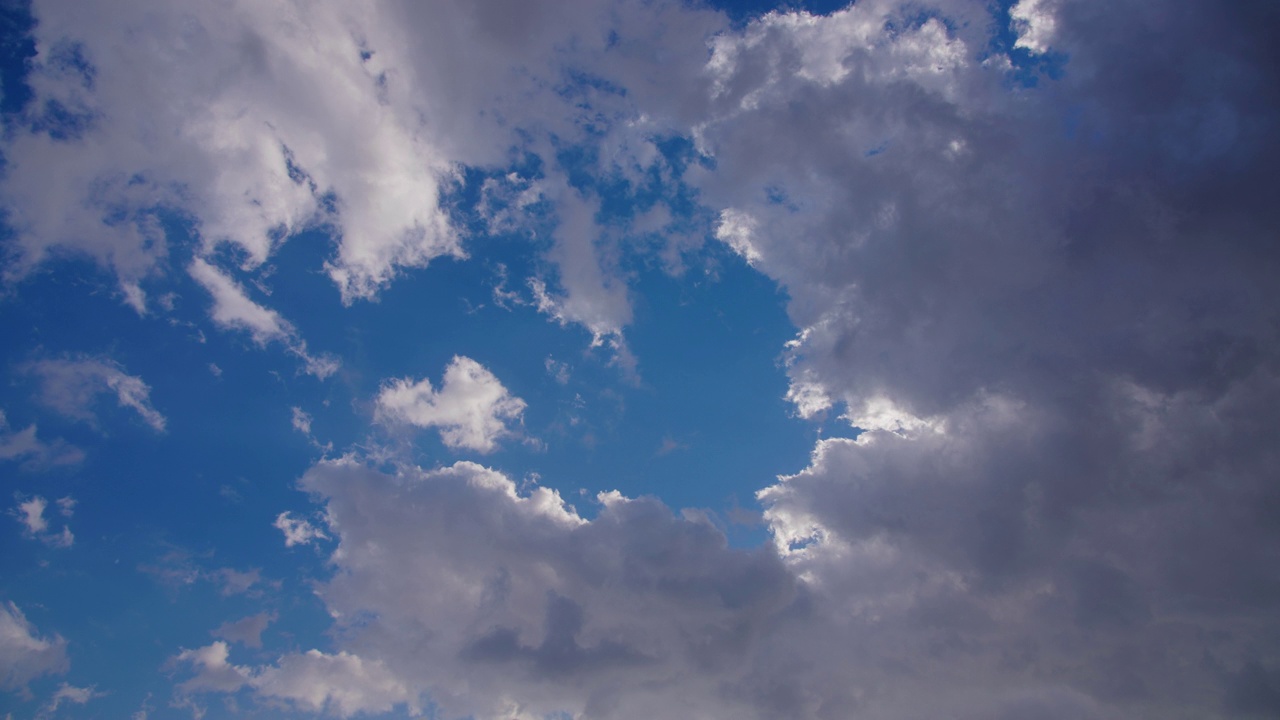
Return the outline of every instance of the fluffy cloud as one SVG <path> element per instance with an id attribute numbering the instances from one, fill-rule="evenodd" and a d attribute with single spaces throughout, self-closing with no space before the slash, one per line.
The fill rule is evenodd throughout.
<path id="1" fill-rule="evenodd" d="M 150 394 L 151 388 L 139 377 L 128 375 L 121 366 L 109 360 L 89 358 L 75 359 L 53 359 L 38 361 L 27 366 L 27 371 L 39 377 L 41 385 L 41 401 L 53 409 L 70 418 L 96 424 L 97 420 L 92 407 L 99 394 L 114 394 L 120 407 L 132 409 L 157 432 L 165 432 L 166 418 L 151 405 Z"/>
<path id="2" fill-rule="evenodd" d="M 206 647 L 181 652 L 174 660 L 179 663 L 186 663 L 196 671 L 195 676 L 183 683 L 180 689 L 187 693 L 210 691 L 233 692 L 248 686 L 260 697 L 289 704 L 301 710 L 314 713 L 322 712 L 344 718 L 360 713 L 388 712 L 398 705 L 406 705 L 411 715 L 417 716 L 420 712 L 404 685 L 393 677 L 381 663 L 367 661 L 345 652 L 329 655 L 316 650 L 281 658 L 278 664 L 259 668 L 239 666 L 229 663 L 229 649 L 226 643 L 218 641 Z"/>
<path id="3" fill-rule="evenodd" d="M 327 538 L 325 534 L 306 520 L 292 518 L 288 512 L 281 512 L 276 519 L 273 525 L 284 534 L 286 547 L 309 544 L 315 540 Z"/>
<path id="4" fill-rule="evenodd" d="M 1195 537 L 1174 537 L 1194 516 L 1194 499 L 1171 499 L 1138 512 L 1114 506 L 1088 513 L 1083 533 L 1046 502 L 1030 511 L 1003 491 L 1002 463 L 1021 469 L 1035 429 L 993 399 L 973 414 L 998 414 L 1024 442 L 979 458 L 968 435 L 924 431 L 911 437 L 886 430 L 820 444 L 810 467 L 762 493 L 776 545 L 749 550 L 728 547 L 724 537 L 700 512 L 673 513 L 655 500 L 601 494 L 597 516 L 589 521 L 545 486 L 521 495 L 508 477 L 467 461 L 432 472 L 408 468 L 390 476 L 350 458 L 319 463 L 300 484 L 322 500 L 338 546 L 331 557 L 336 575 L 317 590 L 337 622 L 338 654 L 286 655 L 272 665 L 245 668 L 228 664 L 225 646 L 187 652 L 197 674 L 183 686 L 189 692 L 252 690 L 263 700 L 289 698 L 301 707 L 340 715 L 432 701 L 449 717 L 539 718 L 560 712 L 606 718 L 645 718 L 682 713 L 699 717 L 1051 717 L 1105 719 L 1153 713 L 1165 717 L 1214 717 L 1227 703 L 1264 703 L 1270 670 L 1250 632 L 1270 637 L 1269 602 L 1239 603 L 1260 554 L 1213 577 L 1183 577 L 1179 557 L 1217 535 L 1208 527 Z M 957 457 L 951 468 L 972 467 L 970 474 L 939 479 L 926 471 L 943 452 Z M 329 671 L 349 667 L 354 688 L 325 683 Z"/>
<path id="5" fill-rule="evenodd" d="M 205 249 L 228 243 L 242 252 L 246 265 L 262 264 L 282 237 L 324 222 L 337 226 L 340 241 L 327 269 L 347 301 L 371 296 L 401 268 L 419 266 L 442 254 L 458 254 L 457 237 L 437 202 L 451 168 L 421 131 L 417 100 L 384 59 L 383 42 L 391 27 L 375 27 L 338 3 L 304 12 L 242 4 L 215 13 L 201 3 L 135 2 L 111 12 L 87 12 L 73 3 L 41 2 L 34 9 L 38 19 L 32 128 L 16 134 L 5 149 L 13 170 L 2 188 L 6 206 L 19 211 L 11 221 L 19 232 L 18 261 L 9 272 L 21 274 L 53 252 L 69 249 L 87 253 L 115 269 L 130 301 L 141 308 L 145 301 L 139 285 L 167 255 L 167 240 L 156 215 L 163 208 L 192 212 Z M 59 127 L 55 108 L 72 117 Z M 147 42 L 115 42 L 122 37 L 147 37 Z"/>
<path id="6" fill-rule="evenodd" d="M 675 179 L 657 148 L 657 138 L 685 132 L 701 110 L 706 36 L 724 27 L 723 17 L 676 2 L 574 0 L 536 8 L 510 2 L 443 2 L 426 8 L 400 0 L 381 0 L 357 12 L 341 3 L 323 3 L 306 11 L 236 2 L 215 12 L 200 3 L 139 0 L 112 12 L 86 12 L 75 2 L 43 0 L 34 4 L 36 49 L 30 81 L 35 96 L 4 145 L 9 171 L 0 186 L 0 198 L 14 232 L 4 276 L 12 284 L 41 264 L 67 256 L 88 256 L 115 273 L 123 299 L 143 313 L 151 306 L 145 286 L 171 271 L 171 249 L 187 239 L 163 221 L 175 213 L 191 219 L 196 245 L 172 256 L 196 255 L 188 269 L 216 298 L 215 314 L 264 338 L 288 334 L 277 315 L 245 303 L 225 275 L 209 268 L 215 253 L 227 249 L 245 271 L 261 267 L 284 241 L 308 229 L 332 233 L 335 249 L 323 265 L 346 303 L 372 298 L 405 269 L 423 267 L 437 257 L 465 257 L 464 236 L 449 214 L 462 167 L 500 168 L 521 154 L 541 157 L 547 170 L 537 182 L 515 176 L 525 189 L 509 214 L 520 223 L 532 197 L 551 204 L 546 270 L 535 278 L 551 289 L 543 306 L 553 318 L 582 325 L 631 366 L 621 333 L 632 318 L 621 233 L 598 222 L 599 196 L 595 188 L 570 186 L 571 170 L 556 158 L 565 147 L 600 143 L 602 152 L 584 154 L 589 171 L 639 185 L 654 172 Z"/>
<path id="7" fill-rule="evenodd" d="M 33 679 L 48 674 L 65 672 L 69 666 L 66 650 L 66 641 L 57 635 L 52 638 L 42 637 L 13 602 L 0 606 L 0 688 L 7 690 L 23 689 Z"/>
<path id="8" fill-rule="evenodd" d="M 48 506 L 47 500 L 39 495 L 25 500 L 19 497 L 19 502 L 12 512 L 24 529 L 24 534 L 53 547 L 68 548 L 74 544 L 74 536 L 68 526 L 64 524 L 61 532 L 50 531 L 48 519 L 45 518 L 44 513 Z M 75 503 L 71 497 L 58 499 L 57 504 L 63 516 L 71 516 Z"/>
<path id="9" fill-rule="evenodd" d="M 239 677 L 264 678 L 255 688 L 264 695 L 311 697 L 300 688 L 318 686 L 326 668 L 359 664 L 371 678 L 382 674 L 383 702 L 415 703 L 425 692 L 452 717 L 473 713 L 479 718 L 538 718 L 560 711 L 602 717 L 652 717 L 684 709 L 691 716 L 719 717 L 721 704 L 745 713 L 753 699 L 739 696 L 752 669 L 766 675 L 774 660 L 748 651 L 796 599 L 795 582 L 769 548 L 749 551 L 727 549 L 723 536 L 702 516 L 676 517 L 657 502 L 604 495 L 599 517 L 586 522 L 552 490 L 538 487 L 524 495 L 502 474 L 466 461 L 434 472 L 411 469 L 390 477 L 345 458 L 317 465 L 300 481 L 303 488 L 327 499 L 330 528 L 341 541 L 333 556 L 338 574 L 320 591 L 332 614 L 355 621 L 343 630 L 346 656 L 292 655 L 267 668 L 237 671 Z M 229 669 L 219 663 L 204 663 L 190 688 L 226 689 Z M 375 694 L 358 702 L 368 708 Z M 723 685 L 743 680 L 740 689 Z"/>
<path id="10" fill-rule="evenodd" d="M 1020 1 L 1005 12 L 975 0 L 866 0 L 825 16 L 777 11 L 737 27 L 680 3 L 376 3 L 361 9 L 141 2 L 109 10 L 41 2 L 32 116 L 4 142 L 9 170 L 0 192 L 15 232 L 11 281 L 60 252 L 84 252 L 115 271 L 126 300 L 145 309 L 143 286 L 168 257 L 158 208 L 178 209 L 194 219 L 201 240 L 187 271 L 214 296 L 213 321 L 297 350 L 295 330 L 210 260 L 221 249 L 250 271 L 300 228 L 336 228 L 327 270 L 346 302 L 372 297 L 402 270 L 465 251 L 440 201 L 461 164 L 504 171 L 480 212 L 495 230 L 544 238 L 539 276 L 515 282 L 549 318 L 579 325 L 626 357 L 622 334 L 632 318 L 627 217 L 609 227 L 599 186 L 632 200 L 645 176 L 687 185 L 713 236 L 785 289 L 798 337 L 785 349 L 790 398 L 803 418 L 838 414 L 852 438 L 821 440 L 808 467 L 760 492 L 774 544 L 752 551 L 734 550 L 704 517 L 610 494 L 590 521 L 544 487 L 522 496 L 505 476 L 473 464 L 387 475 L 350 460 L 321 463 L 302 482 L 326 504 L 336 574 L 320 591 L 338 622 L 338 651 L 289 655 L 268 666 L 234 666 L 224 642 L 182 654 L 195 672 L 185 691 L 241 691 L 341 715 L 437 701 L 450 714 L 510 718 L 561 712 L 598 717 L 1217 717 L 1276 715 L 1280 670 L 1274 432 L 1280 417 L 1275 179 L 1280 94 L 1274 5 L 1218 3 Z M 525 408 L 479 363 L 456 357 L 441 382 L 393 380 L 378 395 L 378 419 L 439 429 L 447 446 L 490 452 Z M 677 171 L 661 160 L 654 136 L 688 136 L 704 160 Z M 513 153 L 537 156 L 546 169 L 535 179 L 505 173 Z M 313 530 L 282 514 L 286 542 Z M 559 161 L 582 149 L 581 168 Z"/>
<path id="11" fill-rule="evenodd" d="M 484 453 L 494 451 L 498 440 L 512 433 L 507 423 L 520 420 L 526 405 L 524 401 L 512 395 L 491 372 L 469 357 L 455 356 L 445 370 L 442 386 L 437 392 L 426 378 L 415 382 L 409 379 L 398 379 L 385 384 L 378 395 L 376 414 L 380 421 L 405 423 L 424 428 L 438 428 L 443 441 L 448 447 L 469 449 Z"/>

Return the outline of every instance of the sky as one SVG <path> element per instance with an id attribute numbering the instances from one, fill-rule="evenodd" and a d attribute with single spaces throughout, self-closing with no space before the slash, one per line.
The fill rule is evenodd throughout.
<path id="1" fill-rule="evenodd" d="M 1280 203 L 1280 4 L 1199 0 L 809 0 L 330 1 L 4 0 L 0 23 L 0 719 L 428 718 L 443 720 L 841 719 L 1062 720 L 1280 717 Z"/>

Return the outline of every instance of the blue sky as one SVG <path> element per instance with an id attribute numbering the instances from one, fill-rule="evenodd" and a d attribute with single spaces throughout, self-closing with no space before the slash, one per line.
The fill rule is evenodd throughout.
<path id="1" fill-rule="evenodd" d="M 1280 118 L 1274 8 L 1146 1 L 1101 8 L 1074 0 L 803 3 L 582 0 L 560 3 L 229 3 L 131 1 L 104 6 L 40 0 L 3 8 L 0 269 L 0 501 L 0 718 L 428 717 L 521 720 L 552 718 L 1250 718 L 1280 713 L 1280 534 L 1273 434 L 1280 402 L 1275 188 Z"/>

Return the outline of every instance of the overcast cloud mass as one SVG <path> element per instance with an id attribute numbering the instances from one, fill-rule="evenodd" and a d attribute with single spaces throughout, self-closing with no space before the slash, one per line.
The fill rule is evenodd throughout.
<path id="1" fill-rule="evenodd" d="M 7 504 L 0 575 L 0 712 L 11 718 L 425 717 L 446 719 L 1077 720 L 1280 717 L 1280 4 L 1266 0 L 953 0 L 768 3 L 694 0 L 414 1 L 16 0 L 3 4 L 0 157 L 0 474 Z"/>

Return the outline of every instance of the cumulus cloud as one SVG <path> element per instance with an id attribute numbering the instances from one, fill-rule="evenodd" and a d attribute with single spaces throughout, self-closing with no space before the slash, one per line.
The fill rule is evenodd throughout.
<path id="1" fill-rule="evenodd" d="M 86 253 L 115 270 L 132 304 L 145 307 L 141 285 L 166 256 L 169 241 L 155 215 L 163 207 L 192 213 L 204 248 L 228 243 L 242 252 L 248 265 L 262 264 L 282 238 L 324 222 L 338 228 L 337 250 L 326 267 L 347 301 L 373 296 L 400 268 L 422 266 L 436 256 L 459 254 L 457 237 L 438 202 L 451 167 L 422 131 L 410 78 L 390 71 L 384 54 L 395 29 L 383 12 L 371 18 L 336 3 L 307 13 L 247 6 L 216 14 L 200 3 L 135 2 L 111 12 L 86 12 L 74 3 L 41 2 L 34 9 L 38 20 L 32 81 L 36 122 L 10 139 L 5 150 L 12 171 L 1 189 L 18 235 L 11 275 L 21 275 L 53 253 L 70 250 Z M 54 103 L 73 118 L 73 129 L 49 128 L 38 120 Z M 111 39 L 141 33 L 156 42 L 118 43 Z"/>
<path id="2" fill-rule="evenodd" d="M 307 545 L 318 539 L 323 539 L 327 538 L 323 531 L 313 525 L 305 519 L 291 517 L 289 512 L 281 512 L 276 519 L 273 525 L 284 534 L 286 547 L 293 547 L 297 545 Z"/>
<path id="3" fill-rule="evenodd" d="M 512 395 L 491 372 L 469 357 L 455 356 L 445 370 L 443 382 L 439 390 L 435 390 L 428 379 L 414 381 L 408 378 L 394 380 L 384 384 L 376 400 L 376 417 L 383 422 L 405 423 L 422 428 L 438 428 L 445 445 L 454 449 L 462 448 L 488 453 L 496 449 L 498 440 L 513 433 L 507 423 L 519 422 L 526 406 L 524 401 Z"/>
<path id="4" fill-rule="evenodd" d="M 68 525 L 64 524 L 61 532 L 54 532 L 50 528 L 48 519 L 44 515 L 49 503 L 44 497 L 34 496 L 25 500 L 18 495 L 18 504 L 11 512 L 22 526 L 27 537 L 38 540 L 52 547 L 67 548 L 74 544 L 74 536 Z M 75 502 L 72 498 L 67 497 L 57 500 L 57 505 L 63 517 L 70 517 Z"/>
<path id="5" fill-rule="evenodd" d="M 323 2 L 310 9 L 141 2 L 99 11 L 59 2 L 40 3 L 32 122 L 7 137 L 1 197 L 15 231 L 10 281 L 59 253 L 85 253 L 114 271 L 127 302 L 145 309 L 144 285 L 168 254 L 155 208 L 174 207 L 194 218 L 201 240 L 188 272 L 214 296 L 214 322 L 296 349 L 296 331 L 209 260 L 220 246 L 251 270 L 302 227 L 337 228 L 327 269 L 345 302 L 372 297 L 400 272 L 465 250 L 440 201 L 461 164 L 502 170 L 511 188 L 482 188 L 489 230 L 542 237 L 538 276 L 513 280 L 549 319 L 579 325 L 628 362 L 623 334 L 633 315 L 624 224 L 608 227 L 601 185 L 630 201 L 643 177 L 685 184 L 707 219 L 706 233 L 783 288 L 798 336 L 784 349 L 790 399 L 803 419 L 837 415 L 851 437 L 822 439 L 808 466 L 759 492 L 773 543 L 752 551 L 732 549 L 705 517 L 607 493 L 590 521 L 545 487 L 522 496 L 505 476 L 473 464 L 387 475 L 348 459 L 316 465 L 302 484 L 324 501 L 336 575 L 319 589 L 340 629 L 337 652 L 288 655 L 269 665 L 233 665 L 225 642 L 183 652 L 190 693 L 240 690 L 339 715 L 437 701 L 447 714 L 512 719 L 562 712 L 601 718 L 680 717 L 1083 718 L 1275 716 L 1279 584 L 1273 427 L 1280 421 L 1275 234 L 1280 92 L 1274 4 L 1045 1 L 864 0 L 827 15 L 776 11 L 737 26 L 681 3 L 583 3 L 375 3 L 357 12 Z M 457 357 L 441 382 L 391 380 L 377 396 L 378 419 L 440 430 L 446 446 L 491 452 L 525 406 L 479 363 Z M 673 170 L 652 141 L 662 134 L 689 138 L 701 161 Z M 505 173 L 513 148 L 546 164 L 537 180 Z M 53 132 L 36 120 L 54 101 L 81 124 Z M 310 533 L 285 513 L 277 521 L 285 535 Z M 580 168 L 558 160 L 586 146 Z M 89 83 L 75 43 L 97 72 Z M 121 42 L 137 32 L 157 43 Z"/>
<path id="6" fill-rule="evenodd" d="M 683 708 L 691 715 L 717 716 L 719 703 L 745 711 L 751 699 L 722 700 L 719 684 L 741 676 L 764 658 L 742 654 L 769 625 L 769 618 L 793 601 L 797 589 L 782 564 L 769 550 L 731 550 L 715 527 L 699 516 L 677 517 L 653 500 L 630 500 L 615 494 L 603 498 L 599 518 L 588 523 L 553 490 L 539 486 L 523 496 L 503 474 L 466 462 L 434 471 L 411 469 L 390 477 L 349 459 L 321 463 L 303 476 L 302 488 L 327 498 L 329 526 L 341 541 L 333 557 L 339 573 L 319 592 L 335 616 L 362 620 L 344 630 L 346 656 L 286 655 L 272 669 L 242 670 L 239 675 L 265 678 L 260 690 L 307 698 L 302 689 L 284 691 L 284 677 L 355 665 L 380 669 L 383 702 L 415 703 L 426 692 L 451 718 L 471 713 L 481 718 L 534 718 L 561 711 L 605 717 L 650 717 Z M 225 688 L 227 669 L 219 665 L 195 684 L 212 689 Z M 359 701 L 368 707 L 375 695 Z"/>
<path id="7" fill-rule="evenodd" d="M 42 637 L 17 606 L 10 602 L 0 606 L 0 688 L 11 691 L 24 689 L 30 681 L 47 674 L 65 673 L 70 664 L 66 654 L 66 641 L 59 636 Z"/>
<path id="8" fill-rule="evenodd" d="M 260 267 L 289 239 L 306 230 L 330 231 L 335 249 L 323 265 L 346 304 L 374 297 L 400 274 L 441 257 L 465 258 L 464 237 L 449 213 L 465 167 L 501 168 L 514 150 L 548 160 L 546 175 L 534 183 L 515 174 L 513 198 L 482 210 L 495 230 L 516 230 L 534 204 L 552 207 L 544 280 L 553 290 L 543 308 L 559 321 L 581 324 L 632 365 L 619 334 L 632 318 L 620 234 L 598 223 L 599 192 L 569 184 L 570 170 L 555 158 L 565 146 L 603 141 L 601 154 L 585 156 L 591 171 L 641 185 L 653 172 L 675 179 L 658 148 L 658 138 L 686 132 L 701 106 L 706 37 L 723 28 L 723 17 L 673 0 L 659 2 L 578 0 L 528 8 L 510 3 L 438 2 L 428 9 L 396 0 L 382 0 L 358 12 L 331 1 L 303 13 L 290 8 L 234 6 L 215 13 L 201 3 L 136 0 L 114 12 L 88 12 L 67 0 L 44 0 L 34 5 L 36 50 L 29 82 L 35 95 L 4 145 L 9 169 L 0 192 L 15 237 L 7 244 L 6 280 L 16 282 L 38 266 L 68 256 L 88 256 L 115 273 L 123 299 L 144 314 L 151 305 L 144 287 L 170 272 L 174 244 L 193 243 L 190 272 L 221 299 L 222 314 L 266 338 L 281 331 L 279 318 L 245 305 L 206 265 L 216 252 L 228 248 L 244 270 Z M 168 231 L 161 218 L 175 212 L 190 218 L 193 237 Z M 601 77 L 581 87 L 566 78 Z M 143 44 L 120 38 L 164 38 Z"/>
<path id="9" fill-rule="evenodd" d="M 196 673 L 179 687 L 185 693 L 216 691 L 232 692 L 248 686 L 261 698 L 284 702 L 300 710 L 346 718 L 356 714 L 389 712 L 397 706 L 406 706 L 411 716 L 419 716 L 420 709 L 405 687 L 380 662 L 370 662 L 348 653 L 325 654 L 317 650 L 283 657 L 275 665 L 259 667 L 238 666 L 229 662 L 229 647 L 225 642 L 218 641 L 194 650 L 185 650 L 174 658 L 175 662 L 188 664 Z"/>
<path id="10" fill-rule="evenodd" d="M 1226 690 L 1258 703 L 1247 673 L 1266 679 L 1266 664 L 1235 633 L 1267 623 L 1267 603 L 1224 614 L 1221 603 L 1241 588 L 1181 585 L 1177 567 L 1141 566 L 1153 546 L 1169 544 L 1169 561 L 1211 535 L 1179 541 L 1172 534 L 1189 518 L 1190 506 L 1162 504 L 1127 522 L 1120 507 L 1089 516 L 1089 533 L 1066 527 L 1048 503 L 1037 517 L 997 490 L 1002 481 L 992 466 L 1023 461 L 1007 447 L 965 476 L 938 478 L 925 471 L 943 451 L 963 456 L 973 441 L 936 432 L 914 437 L 877 429 L 856 440 L 824 440 L 808 468 L 761 493 L 775 545 L 748 550 L 729 548 L 722 533 L 699 512 L 674 513 L 655 500 L 602 493 L 596 518 L 588 521 L 546 486 L 522 495 L 505 475 L 472 463 L 386 475 L 351 458 L 322 462 L 303 476 L 301 487 L 321 498 L 338 545 L 331 557 L 336 574 L 317 591 L 336 620 L 339 653 L 286 655 L 270 666 L 240 667 L 226 663 L 225 647 L 187 652 L 196 674 L 184 687 L 190 692 L 253 689 L 262 699 L 291 698 L 302 707 L 339 714 L 432 700 L 447 717 L 539 718 L 558 713 L 634 719 L 685 713 L 701 717 L 1007 717 L 1120 718 L 1147 711 L 1187 718 L 1215 712 Z M 377 682 L 361 680 L 343 705 L 319 678 L 337 667 L 376 669 Z M 1035 434 L 1005 408 L 1009 432 Z M 1242 670 L 1220 674 L 1191 657 Z M 1168 529 L 1169 536 L 1150 537 L 1151 524 Z M 194 663 L 200 654 L 217 655 L 216 662 Z M 975 414 L 1001 411 L 993 400 Z"/>
<path id="11" fill-rule="evenodd" d="M 115 395 L 119 406 L 134 411 L 157 432 L 165 432 L 167 419 L 152 406 L 150 398 L 151 387 L 139 377 L 128 375 L 119 364 L 109 360 L 84 357 L 76 359 L 47 359 L 28 364 L 26 370 L 40 379 L 41 390 L 40 399 L 44 404 L 70 418 L 96 425 L 98 421 L 92 407 L 98 396 L 104 394 Z"/>

